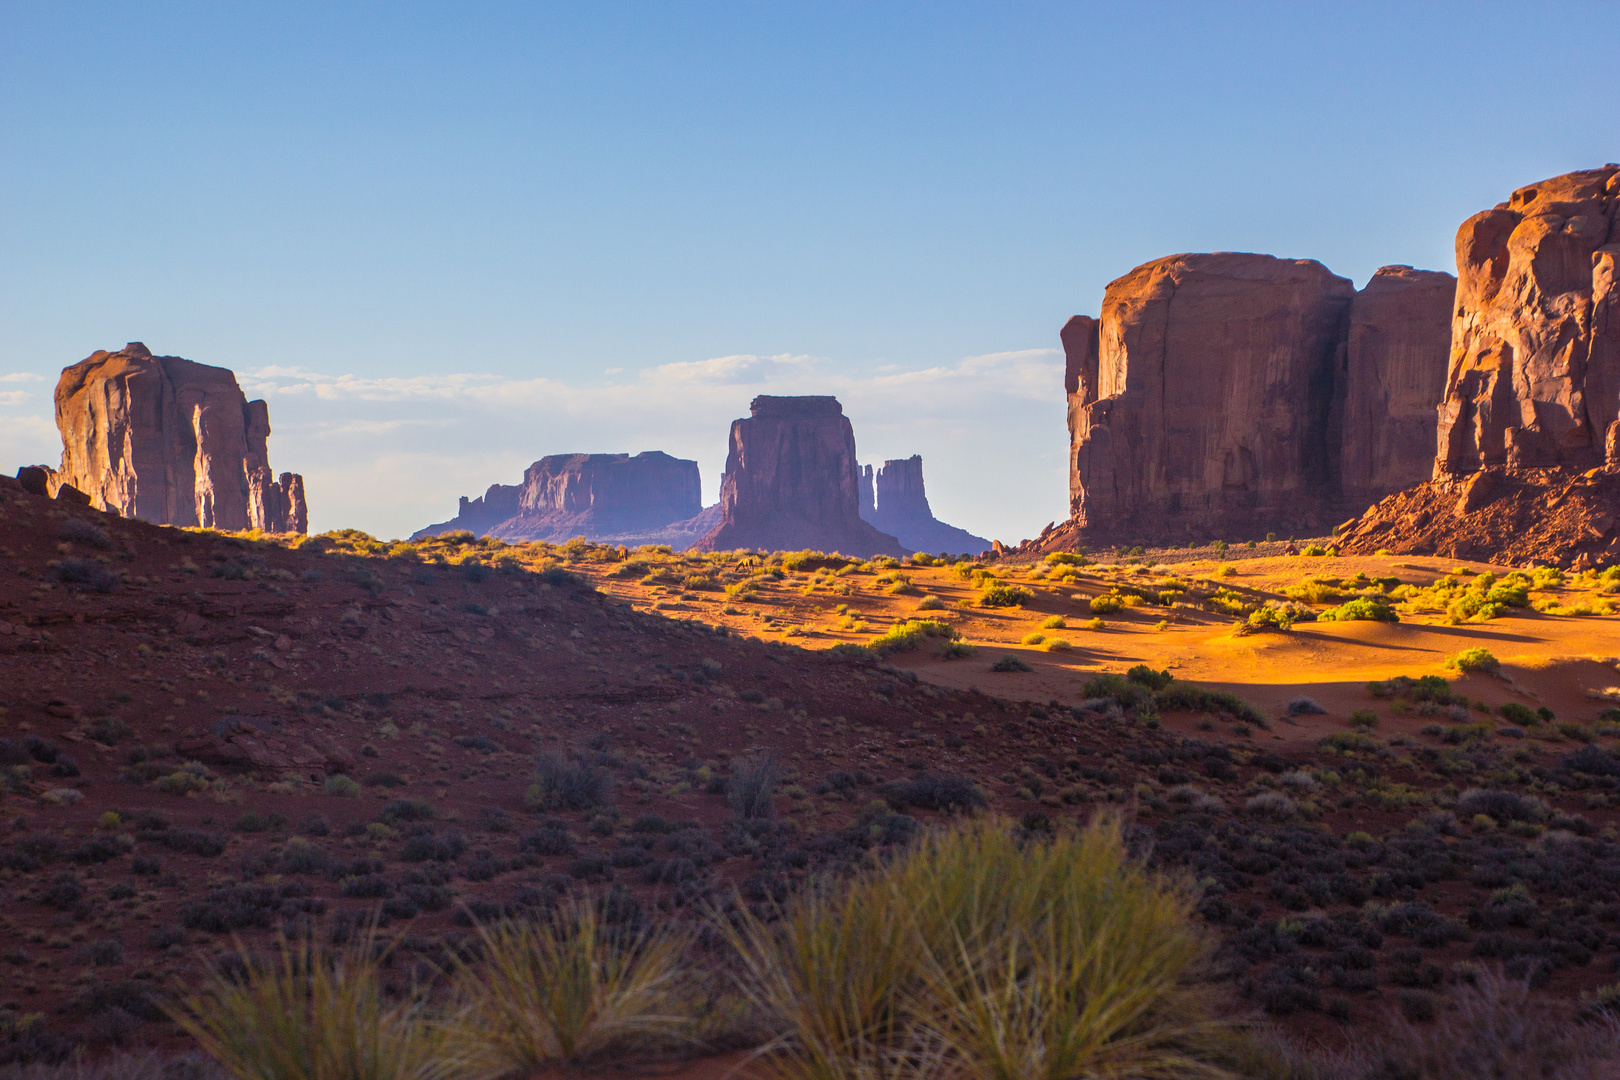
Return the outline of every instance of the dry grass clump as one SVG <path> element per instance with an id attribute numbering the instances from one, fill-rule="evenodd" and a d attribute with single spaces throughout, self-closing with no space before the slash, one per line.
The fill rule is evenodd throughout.
<path id="1" fill-rule="evenodd" d="M 1206 942 L 1191 920 L 1191 892 L 1128 858 L 1118 823 L 1107 822 L 1046 837 L 1029 836 L 1002 819 L 983 819 L 925 837 L 899 858 L 840 887 L 813 889 L 790 905 L 776 924 L 744 912 L 725 929 L 743 960 L 746 991 L 784 1033 L 764 1050 L 771 1073 L 794 1080 L 829 1080 L 846 1077 L 1049 1078 L 1088 1076 L 1174 1077 L 1209 1072 L 1200 1049 L 1213 1026 L 1187 982 L 1206 954 Z"/>
<path id="2" fill-rule="evenodd" d="M 384 990 L 380 955 L 373 933 L 368 932 L 335 954 L 306 941 L 294 945 L 282 940 L 278 954 L 269 961 L 243 954 L 238 971 L 214 970 L 200 990 L 169 1010 L 173 1019 L 231 1074 L 241 1080 L 445 1080 L 465 1073 L 471 1061 L 446 1037 L 447 1029 L 429 1014 L 423 995 L 413 990 L 393 999 Z"/>
<path id="3" fill-rule="evenodd" d="M 547 918 L 531 922 L 508 921 L 477 928 L 483 950 L 476 961 L 456 961 L 453 998 L 459 1005 L 449 1026 L 448 1044 L 482 1076 L 531 1075 L 538 1071 L 571 1065 L 636 1044 L 679 1039 L 692 1021 L 681 999 L 687 938 L 675 932 L 647 933 L 607 925 L 597 904 L 580 901 L 564 904 Z"/>

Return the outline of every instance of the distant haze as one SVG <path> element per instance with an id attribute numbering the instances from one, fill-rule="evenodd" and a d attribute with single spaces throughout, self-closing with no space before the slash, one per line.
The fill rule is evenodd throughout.
<path id="1" fill-rule="evenodd" d="M 390 537 L 454 515 L 457 496 L 516 481 L 543 454 L 660 449 L 701 462 L 705 503 L 715 500 L 728 426 L 756 393 L 836 393 L 853 423 L 862 462 L 921 453 L 936 516 L 981 534 L 1013 542 L 1068 512 L 1059 328 L 1071 314 L 1096 312 L 1106 283 L 1148 259 L 1180 251 L 1245 250 L 1316 259 L 1359 284 L 1388 262 L 1450 270 L 1456 225 L 1521 185 L 1620 156 L 1606 116 L 1620 29 L 1613 3 L 1421 5 L 412 5 L 17 4 L 0 5 L 0 470 L 59 458 L 49 398 L 61 367 L 129 341 L 236 371 L 249 395 L 270 399 L 272 466 L 306 475 L 313 530 L 352 526 Z"/>

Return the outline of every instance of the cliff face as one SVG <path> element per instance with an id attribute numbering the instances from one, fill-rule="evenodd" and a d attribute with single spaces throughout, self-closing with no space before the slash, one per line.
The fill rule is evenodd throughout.
<path id="1" fill-rule="evenodd" d="M 700 514 L 700 475 L 695 461 L 675 458 L 658 450 L 636 454 L 580 454 L 547 456 L 529 466 L 520 485 L 492 485 L 480 499 L 461 498 L 457 518 L 418 531 L 415 538 L 461 529 L 514 542 L 562 542 L 577 536 L 601 540 L 646 535 Z"/>
<path id="2" fill-rule="evenodd" d="M 1440 406 L 1432 481 L 1384 499 L 1366 511 L 1343 535 L 1347 551 L 1378 550 L 1517 562 L 1532 559 L 1584 567 L 1620 559 L 1620 295 L 1615 264 L 1620 255 L 1620 164 L 1571 173 L 1518 189 L 1508 201 L 1465 220 L 1457 235 L 1458 282 L 1451 331 L 1450 361 Z"/>
<path id="3" fill-rule="evenodd" d="M 1238 253 L 1173 256 L 1146 264 L 1107 286 L 1100 319 L 1077 315 L 1062 328 L 1070 437 L 1071 521 L 1051 543 L 1160 541 L 1324 531 L 1349 511 L 1421 479 L 1429 469 L 1445 360 L 1453 279 L 1448 274 L 1383 267 L 1361 292 L 1317 262 Z"/>
<path id="4" fill-rule="evenodd" d="M 926 495 L 920 454 L 907 459 L 888 460 L 875 473 L 870 465 L 863 467 L 861 517 L 881 531 L 895 537 L 908 549 L 933 553 L 976 553 L 990 549 L 990 541 L 939 521 L 933 515 Z"/>
<path id="5" fill-rule="evenodd" d="M 1077 525 L 1127 537 L 1177 538 L 1188 533 L 1250 531 L 1260 526 L 1309 531 L 1321 525 L 1319 500 L 1309 497 L 1328 486 L 1334 465 L 1329 440 L 1335 364 L 1354 294 L 1353 285 L 1316 262 L 1247 254 L 1176 255 L 1147 264 L 1108 285 L 1100 318 L 1090 327 L 1071 323 L 1065 344 L 1076 387 L 1071 402 L 1073 445 L 1071 508 Z"/>
<path id="6" fill-rule="evenodd" d="M 852 426 L 834 397 L 759 397 L 750 404 L 751 417 L 733 421 L 726 470 L 722 483 L 719 524 L 693 546 L 698 550 L 765 549 L 838 551 L 848 555 L 905 554 L 900 542 L 860 519 L 860 479 Z"/>
<path id="7" fill-rule="evenodd" d="M 1589 468 L 1615 459 L 1616 421 L 1620 412 L 1620 293 L 1615 266 L 1620 256 L 1620 165 L 1564 175 L 1516 190 L 1508 202 L 1469 218 L 1458 231 L 1456 248 L 1459 277 L 1450 364 L 1440 416 L 1436 475 L 1466 473 L 1492 466 Z"/>
<path id="8" fill-rule="evenodd" d="M 266 445 L 270 432 L 266 402 L 247 402 L 231 371 L 171 356 L 157 357 L 137 341 L 116 352 L 99 351 L 63 371 L 55 393 L 55 414 L 65 447 L 56 482 L 85 492 L 94 507 L 159 524 L 304 533 L 308 524 L 302 476 L 286 473 L 272 477 Z"/>
<path id="9" fill-rule="evenodd" d="M 1450 321 L 1458 281 L 1449 274 L 1394 265 L 1379 269 L 1352 302 L 1341 382 L 1342 420 L 1339 440 L 1343 496 L 1351 509 L 1360 509 L 1384 496 L 1427 480 L 1432 471 L 1437 424 L 1436 407 L 1443 397 L 1451 334 Z"/>

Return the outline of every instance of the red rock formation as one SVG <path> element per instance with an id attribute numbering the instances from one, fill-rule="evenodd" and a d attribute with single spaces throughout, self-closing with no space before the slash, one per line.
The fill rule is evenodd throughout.
<path id="1" fill-rule="evenodd" d="M 1345 529 L 1345 550 L 1429 553 L 1503 561 L 1533 558 L 1577 566 L 1620 559 L 1614 524 L 1620 512 L 1620 295 L 1615 265 L 1620 253 L 1620 165 L 1611 164 L 1521 187 L 1508 202 L 1469 218 L 1459 229 L 1456 246 L 1459 272 L 1448 377 L 1440 411 L 1432 482 L 1380 501 Z"/>
<path id="2" fill-rule="evenodd" d="M 839 551 L 847 555 L 905 554 L 901 543 L 860 518 L 859 474 L 852 426 L 835 397 L 758 397 L 751 402 L 751 417 L 734 421 L 720 501 L 721 522 L 692 547 L 705 551 L 743 549 Z"/>
<path id="3" fill-rule="evenodd" d="M 63 371 L 55 393 L 56 420 L 65 446 L 56 484 L 79 488 L 96 508 L 160 524 L 239 530 L 255 528 L 268 532 L 307 532 L 302 477 L 287 472 L 272 480 L 265 443 L 271 431 L 264 401 L 247 402 L 231 371 L 170 356 L 156 357 L 138 341 L 118 352 L 99 351 Z"/>
<path id="4" fill-rule="evenodd" d="M 926 495 L 920 454 L 907 459 L 888 460 L 874 475 L 872 466 L 863 466 L 861 517 L 881 531 L 895 537 L 909 550 L 937 553 L 978 553 L 988 548 L 991 541 L 937 520 L 933 515 Z"/>
<path id="5" fill-rule="evenodd" d="M 460 528 L 514 542 L 562 542 L 577 536 L 598 540 L 635 540 L 697 516 L 701 510 L 699 473 L 696 461 L 675 458 L 658 450 L 636 454 L 579 454 L 546 456 L 529 467 L 520 485 L 492 485 L 480 499 L 461 498 L 457 518 L 419 530 L 414 539 Z"/>
<path id="6" fill-rule="evenodd" d="M 1071 508 L 1075 524 L 1097 538 L 1174 540 L 1193 535 L 1240 535 L 1260 530 L 1312 532 L 1330 522 L 1321 495 L 1332 488 L 1333 453 L 1329 445 L 1336 357 L 1354 297 L 1353 285 L 1312 260 L 1286 260 L 1255 254 L 1176 255 L 1146 264 L 1107 286 L 1100 320 L 1071 320 L 1064 335 L 1073 434 Z"/>
<path id="7" fill-rule="evenodd" d="M 1515 191 L 1508 202 L 1469 218 L 1459 229 L 1456 246 L 1459 280 L 1450 365 L 1440 419 L 1436 475 L 1467 473 L 1488 466 L 1590 468 L 1609 460 L 1620 412 L 1620 289 L 1616 288 L 1616 261 L 1620 256 L 1620 164 L 1553 178 Z"/>
<path id="8" fill-rule="evenodd" d="M 1437 424 L 1436 407 L 1444 396 L 1452 308 L 1458 282 L 1449 274 L 1390 265 L 1379 269 L 1353 300 L 1336 402 L 1339 417 L 1339 471 L 1344 501 L 1353 510 L 1428 479 L 1432 471 Z"/>

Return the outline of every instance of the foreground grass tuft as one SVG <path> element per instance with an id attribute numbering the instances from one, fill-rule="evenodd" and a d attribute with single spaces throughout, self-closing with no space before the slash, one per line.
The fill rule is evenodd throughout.
<path id="1" fill-rule="evenodd" d="M 455 963 L 455 999 L 462 1005 L 450 1027 L 449 1043 L 484 1076 L 522 1075 L 578 1063 L 643 1041 L 675 1041 L 691 1022 L 679 1000 L 687 939 L 674 933 L 638 933 L 606 925 L 596 904 L 584 900 L 560 906 L 550 917 L 534 922 L 502 922 L 477 928 L 483 949 L 477 961 Z"/>
<path id="2" fill-rule="evenodd" d="M 336 954 L 304 941 L 293 945 L 283 940 L 277 955 L 267 961 L 243 954 L 235 970 L 215 969 L 202 989 L 169 1010 L 171 1017 L 232 1075 L 242 1080 L 445 1080 L 465 1074 L 470 1060 L 446 1041 L 444 1028 L 430 1017 L 423 997 L 414 991 L 393 999 L 384 990 L 381 961 L 373 933 L 366 933 Z"/>
<path id="3" fill-rule="evenodd" d="M 774 925 L 746 912 L 724 928 L 743 961 L 745 990 L 784 1032 L 766 1051 L 772 1073 L 794 1080 L 892 1076 L 1042 1078 L 1097 1076 L 1160 1077 L 1210 1073 L 1198 1049 L 1213 1026 L 1187 983 L 1206 955 L 1205 939 L 1191 921 L 1192 894 L 1128 858 L 1118 824 L 1108 822 L 1042 839 L 1026 836 L 1005 820 L 983 819 L 925 837 L 899 858 L 840 887 L 825 887 L 794 901 Z"/>

